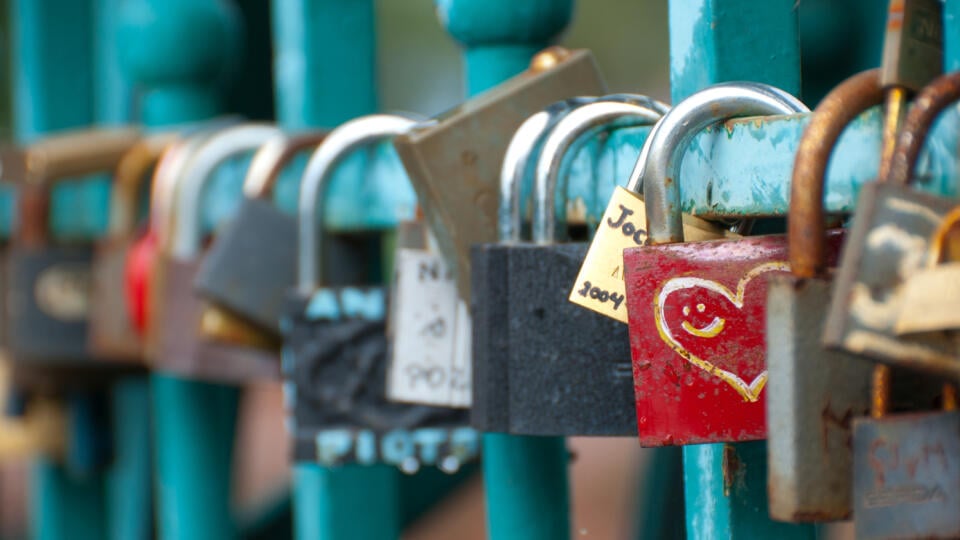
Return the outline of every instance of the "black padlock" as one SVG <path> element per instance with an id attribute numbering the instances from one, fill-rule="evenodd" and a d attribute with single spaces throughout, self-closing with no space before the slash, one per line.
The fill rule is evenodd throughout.
<path id="1" fill-rule="evenodd" d="M 582 105 L 565 114 L 544 137 L 535 175 L 534 198 L 534 243 L 519 243 L 520 213 L 509 210 L 518 206 L 520 189 L 515 185 L 522 181 L 526 167 L 504 166 L 501 193 L 511 195 L 501 201 L 501 238 L 509 243 L 475 245 L 472 252 L 473 278 L 473 392 L 472 425 L 480 430 L 528 435 L 576 435 L 631 436 L 636 434 L 634 391 L 628 334 L 622 324 L 568 302 L 569 283 L 575 280 L 589 244 L 583 243 L 554 243 L 556 222 L 553 218 L 556 191 L 562 158 L 588 133 L 612 124 L 653 124 L 666 110 L 665 106 L 642 96 L 617 96 Z M 541 146 L 521 129 L 511 144 L 532 149 Z"/>
<path id="2" fill-rule="evenodd" d="M 422 465 L 437 466 L 448 472 L 455 472 L 463 463 L 474 460 L 479 450 L 479 435 L 466 425 L 466 411 L 451 408 L 393 403 L 386 398 L 386 372 L 389 355 L 386 335 L 387 289 L 381 286 L 340 286 L 342 282 L 362 283 L 358 264 L 349 264 L 364 258 L 356 253 L 369 251 L 371 236 L 358 235 L 333 247 L 332 238 L 317 231 L 318 213 L 321 224 L 326 187 L 334 169 L 349 153 L 365 145 L 392 137 L 417 125 L 415 120 L 393 115 L 373 115 L 350 121 L 333 131 L 310 159 L 301 185 L 299 218 L 297 288 L 290 296 L 283 321 L 284 337 L 283 365 L 295 461 L 335 465 L 350 463 L 394 465 L 412 474 Z M 339 280 L 329 271 L 332 264 L 351 267 Z"/>
<path id="3" fill-rule="evenodd" d="M 5 308 L 8 326 L 8 345 L 14 363 L 33 366 L 78 366 L 93 361 L 88 352 L 88 323 L 93 247 L 90 242 L 66 242 L 52 243 L 49 233 L 50 195 L 54 182 L 60 179 L 111 170 L 138 139 L 139 134 L 131 129 L 89 131 L 67 134 L 38 142 L 26 151 L 27 173 L 19 189 L 18 200 L 18 223 L 12 239 L 7 265 L 7 287 Z"/>
<path id="4" fill-rule="evenodd" d="M 279 136 L 260 149 L 254 157 L 244 183 L 244 199 L 235 217 L 217 236 L 200 268 L 195 284 L 198 293 L 210 301 L 253 323 L 260 329 L 276 336 L 280 335 L 279 324 L 286 292 L 295 283 L 296 261 L 296 244 L 290 241 L 296 234 L 296 222 L 293 216 L 283 212 L 270 199 L 273 188 L 284 166 L 298 154 L 321 143 L 326 134 L 318 132 L 294 136 Z"/>

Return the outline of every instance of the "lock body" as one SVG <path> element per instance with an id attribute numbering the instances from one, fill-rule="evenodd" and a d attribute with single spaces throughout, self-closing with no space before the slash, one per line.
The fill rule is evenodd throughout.
<path id="1" fill-rule="evenodd" d="M 853 430 L 854 468 L 854 521 L 858 539 L 929 538 L 960 538 L 960 425 L 960 411 L 900 414 L 881 418 L 862 418 L 854 420 Z"/>
<path id="2" fill-rule="evenodd" d="M 387 290 L 381 287 L 338 287 L 319 289 L 309 296 L 293 295 L 286 306 L 284 362 L 288 411 L 291 417 L 295 461 L 327 465 L 388 463 L 412 473 L 422 465 L 436 465 L 450 472 L 475 459 L 479 451 L 479 435 L 465 426 L 467 412 L 461 409 L 393 403 L 386 398 L 387 345 L 385 321 Z"/>
<path id="3" fill-rule="evenodd" d="M 472 426 L 484 431 L 529 435 L 580 436 L 634 436 L 637 432 L 628 334 L 625 326 L 593 312 L 581 309 L 567 301 L 565 288 L 577 272 L 588 247 L 586 243 L 543 244 L 480 244 L 473 249 L 473 275 L 474 356 L 473 371 L 474 399 L 471 415 Z"/>
<path id="4" fill-rule="evenodd" d="M 841 352 L 824 351 L 820 345 L 824 308 L 829 302 L 832 286 L 830 281 L 813 278 L 802 279 L 790 274 L 770 277 L 766 307 L 766 358 L 769 375 L 767 385 L 768 465 L 770 514 L 775 519 L 786 521 L 827 521 L 848 519 L 852 509 L 853 457 L 850 447 L 852 436 L 852 419 L 868 414 L 870 406 L 870 382 L 873 365 L 864 359 Z"/>
<path id="5" fill-rule="evenodd" d="M 516 130 L 527 118 L 557 101 L 575 96 L 604 94 L 605 86 L 590 51 L 577 50 L 552 67 L 541 71 L 529 70 L 437 117 L 437 122 L 396 138 L 394 145 L 410 177 L 430 228 L 436 234 L 439 249 L 457 275 L 457 283 L 462 298 L 469 299 L 470 267 L 470 248 L 473 243 L 493 242 L 497 240 L 500 169 L 503 157 Z"/>
<path id="6" fill-rule="evenodd" d="M 835 283 L 835 289 L 824 329 L 823 342 L 829 347 L 841 348 L 852 353 L 867 356 L 878 361 L 960 380 L 960 363 L 957 359 L 956 340 L 948 334 L 936 332 L 911 335 L 898 335 L 896 329 L 898 317 L 903 308 L 906 277 L 924 270 L 930 238 L 943 218 L 956 204 L 955 200 L 928 194 L 906 187 L 873 181 L 863 187 Z"/>
<path id="7" fill-rule="evenodd" d="M 134 241 L 133 238 L 120 237 L 103 241 L 97 245 L 92 274 L 93 284 L 89 326 L 89 346 L 91 354 L 107 359 L 135 363 L 143 363 L 143 341 L 130 316 L 131 310 L 125 288 L 127 258 Z"/>
<path id="8" fill-rule="evenodd" d="M 776 235 L 729 240 L 667 244 L 624 250 L 631 345 L 637 400 L 636 405 L 641 445 L 650 446 L 757 440 L 766 438 L 765 388 L 768 375 L 765 359 L 765 331 L 767 284 L 770 277 L 788 272 L 786 236 Z M 835 263 L 843 234 L 836 231 L 827 238 L 828 265 Z"/>
<path id="9" fill-rule="evenodd" d="M 200 332 L 204 301 L 194 293 L 193 284 L 200 266 L 200 260 L 180 260 L 161 252 L 158 256 L 150 284 L 150 329 L 148 341 L 148 354 L 155 369 L 172 372 L 188 377 L 226 383 L 239 383 L 255 380 L 269 380 L 279 378 L 279 362 L 275 354 L 259 349 L 215 342 L 204 338 Z"/>
<path id="10" fill-rule="evenodd" d="M 39 247 L 13 246 L 9 252 L 7 273 L 8 283 L 5 308 L 9 329 L 8 341 L 10 353 L 15 362 L 34 365 L 54 365 L 87 364 L 93 361 L 87 350 L 87 344 L 93 252 L 90 246 L 49 246 Z"/>
<path id="11" fill-rule="evenodd" d="M 295 282 L 297 232 L 295 219 L 283 213 L 269 200 L 245 197 L 237 214 L 228 226 L 220 233 L 208 252 L 197 277 L 196 288 L 200 295 L 253 323 L 264 331 L 279 336 L 279 323 L 287 291 Z"/>

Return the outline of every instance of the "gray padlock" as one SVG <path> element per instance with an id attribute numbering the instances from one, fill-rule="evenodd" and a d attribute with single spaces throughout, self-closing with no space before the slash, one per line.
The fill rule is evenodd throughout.
<path id="1" fill-rule="evenodd" d="M 326 135 L 325 131 L 294 136 L 279 136 L 263 146 L 254 157 L 244 183 L 244 198 L 236 215 L 224 229 L 218 233 L 201 266 L 195 283 L 198 293 L 210 301 L 251 322 L 264 331 L 280 337 L 279 323 L 287 290 L 294 284 L 296 273 L 296 244 L 289 240 L 297 234 L 295 217 L 282 212 L 270 198 L 275 184 L 284 166 L 299 153 L 318 146 Z"/>

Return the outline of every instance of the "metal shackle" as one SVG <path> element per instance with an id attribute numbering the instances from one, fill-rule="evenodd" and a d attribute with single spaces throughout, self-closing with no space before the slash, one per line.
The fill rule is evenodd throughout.
<path id="1" fill-rule="evenodd" d="M 223 129 L 202 142 L 190 156 L 176 183 L 173 212 L 176 212 L 170 238 L 160 238 L 161 246 L 169 246 L 169 251 L 173 257 L 182 260 L 192 258 L 200 251 L 202 238 L 201 231 L 201 200 L 204 186 L 213 178 L 213 172 L 227 159 L 256 149 L 281 133 L 280 129 L 275 126 L 263 124 L 248 124 Z"/>
<path id="2" fill-rule="evenodd" d="M 554 103 L 526 119 L 515 132 L 504 155 L 504 159 L 501 167 L 498 227 L 498 239 L 502 242 L 518 242 L 522 240 L 522 191 L 524 179 L 530 164 L 530 159 L 546 135 L 564 115 L 574 108 L 593 102 L 597 98 L 587 97 L 575 97 Z"/>
<path id="3" fill-rule="evenodd" d="M 904 185 L 908 184 L 915 168 L 928 133 L 934 122 L 945 109 L 960 99 L 960 72 L 952 72 L 938 77 L 921 90 L 916 96 L 911 107 L 907 113 L 900 130 L 891 163 L 889 176 L 882 180 Z"/>
<path id="4" fill-rule="evenodd" d="M 107 238 L 118 238 L 132 233 L 136 225 L 138 195 L 144 182 L 149 181 L 148 172 L 157 165 L 166 150 L 177 141 L 177 135 L 172 133 L 161 133 L 146 137 L 133 146 L 121 159 L 116 168 L 110 194 Z"/>
<path id="5" fill-rule="evenodd" d="M 792 172 L 790 202 L 788 217 L 788 253 L 791 271 L 796 276 L 802 278 L 814 278 L 826 272 L 826 236 L 823 205 L 826 171 L 832 152 L 846 126 L 864 111 L 883 102 L 883 89 L 880 82 L 880 69 L 872 69 L 852 76 L 833 89 L 815 108 L 799 142 Z"/>
<path id="6" fill-rule="evenodd" d="M 733 118 L 760 115 L 791 114 L 810 111 L 803 103 L 784 91 L 763 83 L 737 82 L 714 85 L 694 94 L 673 107 L 652 130 L 641 152 L 627 187 L 630 191 L 637 191 L 642 187 L 646 206 L 648 241 L 651 245 L 684 241 L 680 203 L 679 172 L 684 150 L 691 140 L 705 128 Z M 647 178 L 657 179 L 648 183 Z"/>
<path id="7" fill-rule="evenodd" d="M 322 252 L 321 237 L 318 228 L 323 226 L 324 214 L 323 202 L 328 182 L 337 166 L 353 151 L 363 146 L 400 135 L 422 125 L 422 121 L 409 116 L 377 114 L 353 119 L 332 130 L 310 157 L 301 181 L 298 206 L 298 290 L 306 294 L 311 294 L 321 281 L 317 255 Z"/>
<path id="8" fill-rule="evenodd" d="M 534 189 L 534 208 L 533 241 L 539 243 L 551 243 L 555 241 L 557 228 L 556 195 L 562 161 L 565 155 L 583 144 L 586 135 L 615 123 L 627 126 L 634 126 L 654 124 L 669 110 L 669 106 L 646 96 L 625 94 L 602 97 L 595 102 L 577 108 L 562 118 L 550 132 L 545 141 L 537 162 Z"/>
<path id="9" fill-rule="evenodd" d="M 248 198 L 265 198 L 271 194 L 283 168 L 300 152 L 319 146 L 327 135 L 328 131 L 317 131 L 293 135 L 281 134 L 264 144 L 255 154 L 248 169 L 243 185 L 243 195 Z"/>

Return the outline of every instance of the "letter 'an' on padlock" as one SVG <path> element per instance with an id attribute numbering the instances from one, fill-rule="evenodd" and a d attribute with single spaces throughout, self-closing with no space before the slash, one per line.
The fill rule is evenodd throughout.
<path id="1" fill-rule="evenodd" d="M 802 103 L 778 89 L 759 83 L 728 83 L 708 87 L 674 106 L 655 127 L 642 150 L 630 184 L 644 186 L 648 235 L 647 246 L 628 248 L 623 253 L 640 444 L 650 446 L 758 440 L 766 437 L 764 389 L 767 380 L 764 326 L 767 276 L 787 270 L 785 237 L 775 236 L 682 243 L 685 235 L 680 212 L 679 174 L 684 150 L 700 131 L 729 119 L 752 114 L 791 114 L 808 111 Z"/>
<path id="2" fill-rule="evenodd" d="M 295 217 L 282 212 L 270 198 L 282 170 L 297 155 L 318 146 L 326 136 L 326 131 L 293 136 L 281 135 L 266 144 L 253 157 L 244 185 L 244 197 L 240 209 L 223 231 L 219 232 L 200 269 L 196 283 L 199 294 L 217 305 L 254 324 L 260 329 L 278 338 L 280 334 L 279 325 L 287 290 L 295 284 L 297 255 L 295 238 L 297 233 Z"/>
<path id="3" fill-rule="evenodd" d="M 9 327 L 9 347 L 13 361 L 23 365 L 83 366 L 92 360 L 88 348 L 88 327 L 90 300 L 90 278 L 93 250 L 90 244 L 62 242 L 53 245 L 49 233 L 49 213 L 50 197 L 55 181 L 113 169 L 139 138 L 139 132 L 130 129 L 73 132 L 42 140 L 29 147 L 24 154 L 25 174 L 18 192 L 18 222 L 11 244 L 7 265 L 6 301 L 3 307 Z"/>
<path id="4" fill-rule="evenodd" d="M 218 166 L 228 159 L 255 150 L 279 134 L 279 130 L 273 126 L 252 124 L 226 128 L 205 139 L 190 152 L 174 178 L 164 179 L 158 188 L 172 200 L 155 201 L 165 220 L 157 225 L 158 259 L 151 276 L 150 299 L 151 316 L 148 337 L 148 354 L 155 368 L 187 376 L 224 382 L 241 382 L 253 379 L 278 377 L 279 368 L 274 356 L 251 348 L 262 346 L 262 336 L 252 328 L 240 328 L 235 331 L 237 343 L 216 343 L 203 339 L 200 332 L 202 318 L 210 314 L 222 321 L 220 312 L 207 310 L 204 302 L 195 295 L 192 285 L 202 259 L 201 204 L 203 190 Z M 224 324 L 243 326 L 243 322 L 227 318 Z"/>
<path id="5" fill-rule="evenodd" d="M 298 285 L 284 321 L 284 374 L 288 379 L 288 406 L 293 410 L 294 460 L 330 464 L 355 463 L 389 463 L 411 473 L 420 467 L 422 459 L 413 445 L 391 446 L 391 441 L 414 438 L 423 427 L 443 432 L 450 441 L 465 422 L 466 411 L 456 409 L 392 403 L 387 400 L 385 391 L 387 360 L 385 319 L 387 294 L 384 287 L 332 285 L 322 258 L 330 256 L 330 243 L 324 233 L 327 192 L 336 167 L 354 151 L 364 146 L 405 133 L 418 125 L 418 120 L 397 115 L 371 115 L 350 121 L 333 130 L 310 158 L 300 185 L 298 221 Z M 476 458 L 476 454 L 464 456 L 452 445 L 441 445 L 429 462 L 444 464 L 445 470 L 454 471 L 464 460 Z M 339 440 L 337 455 L 331 455 L 323 442 L 332 436 Z M 392 451 L 376 453 L 377 448 L 389 447 Z"/>
<path id="6" fill-rule="evenodd" d="M 826 172 L 831 154 L 845 127 L 861 113 L 882 102 L 883 94 L 879 81 L 879 70 L 874 69 L 851 77 L 832 90 L 814 110 L 799 142 L 791 182 L 790 209 L 788 216 L 788 252 L 791 273 L 770 275 L 766 303 L 766 324 L 768 475 L 769 508 L 772 519 L 794 522 L 843 520 L 849 518 L 852 505 L 852 463 L 850 418 L 868 413 L 870 402 L 869 382 L 872 366 L 859 357 L 823 350 L 820 339 L 831 289 L 828 234 L 824 227 L 823 198 Z"/>
<path id="7" fill-rule="evenodd" d="M 956 230 L 960 225 L 960 205 L 947 214 L 930 241 L 930 247 L 927 257 L 927 268 L 919 271 L 907 279 L 903 295 L 903 307 L 898 317 L 895 329 L 899 336 L 925 332 L 948 332 L 956 339 L 960 324 L 960 250 Z"/>
<path id="8" fill-rule="evenodd" d="M 900 538 L 960 538 L 960 420 L 960 413 L 957 409 L 957 392 L 955 384 L 943 384 L 940 412 L 913 412 L 888 415 L 891 384 L 897 380 L 889 366 L 877 365 L 872 380 L 871 416 L 853 419 L 853 442 L 854 462 L 853 513 L 856 538 L 866 540 Z"/>
<path id="9" fill-rule="evenodd" d="M 939 77 L 918 94 L 904 121 L 891 162 L 889 176 L 862 186 L 848 240 L 845 246 L 823 335 L 824 345 L 871 357 L 884 363 L 960 380 L 960 364 L 956 340 L 948 333 L 934 332 L 900 335 L 895 330 L 904 305 L 905 282 L 924 268 L 929 241 L 943 217 L 957 205 L 957 199 L 922 192 L 911 185 L 919 180 L 913 172 L 928 131 L 940 113 L 960 98 L 960 71 Z"/>
<path id="10" fill-rule="evenodd" d="M 499 172 L 510 138 L 523 121 L 552 103 L 575 96 L 591 96 L 604 93 L 605 87 L 592 54 L 585 50 L 570 51 L 556 47 L 543 51 L 534 57 L 528 70 L 436 117 L 437 123 L 423 126 L 395 139 L 394 145 L 409 175 L 425 217 L 436 237 L 439 250 L 455 273 L 459 292 L 463 300 L 469 300 L 471 246 L 477 243 L 492 242 L 497 240 L 498 192 Z"/>
<path id="11" fill-rule="evenodd" d="M 474 311 L 474 388 L 477 395 L 472 411 L 472 424 L 485 430 L 518 434 L 566 436 L 581 435 L 629 436 L 636 433 L 628 343 L 623 325 L 567 302 L 565 284 L 575 276 L 588 244 L 555 242 L 566 238 L 565 231 L 554 231 L 558 223 L 566 224 L 566 188 L 561 181 L 564 158 L 572 157 L 594 132 L 616 126 L 652 125 L 668 107 L 642 95 L 618 95 L 604 97 L 580 106 L 565 114 L 538 145 L 529 132 L 517 131 L 510 147 L 541 148 L 534 171 L 534 242 L 475 245 L 472 263 L 476 271 L 472 302 Z M 523 182 L 525 166 L 503 170 L 501 192 L 516 192 L 516 184 Z M 501 231 L 509 235 L 521 227 L 519 214 L 502 207 L 500 216 L 517 221 L 501 225 Z M 505 198 L 506 205 L 517 204 Z"/>
<path id="12" fill-rule="evenodd" d="M 143 185 L 149 183 L 150 174 L 165 151 L 179 138 L 169 133 L 152 135 L 141 140 L 124 155 L 116 168 L 109 204 L 109 217 L 106 236 L 97 242 L 92 273 L 93 284 L 89 328 L 89 345 L 91 354 L 106 359 L 137 363 L 143 362 L 143 341 L 130 316 L 130 306 L 123 285 L 127 257 L 131 247 L 137 240 L 137 212 Z"/>

